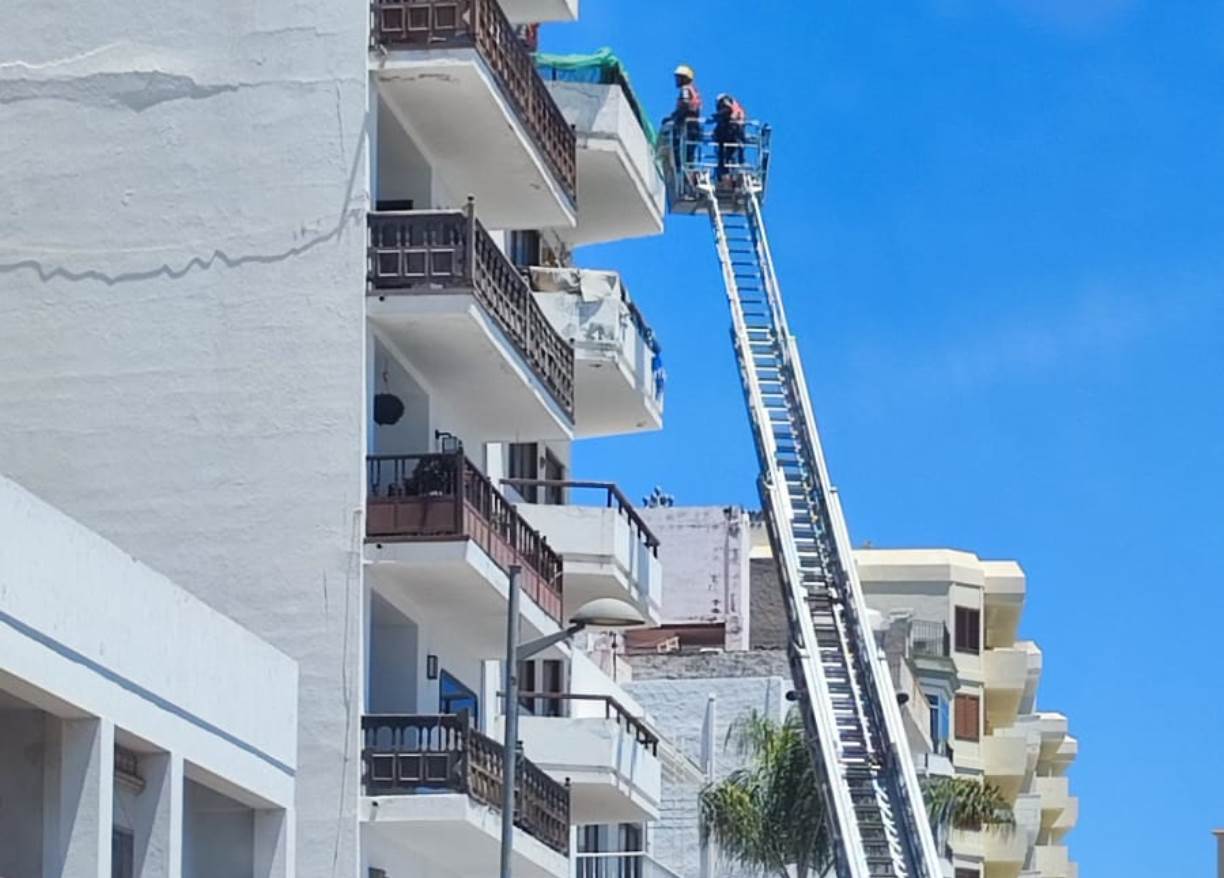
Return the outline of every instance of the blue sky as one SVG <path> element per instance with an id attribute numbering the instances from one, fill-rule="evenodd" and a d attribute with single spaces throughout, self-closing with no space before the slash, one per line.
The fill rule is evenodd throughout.
<path id="1" fill-rule="evenodd" d="M 624 58 L 648 108 L 661 117 L 671 103 L 670 69 L 681 60 L 694 66 L 707 100 L 728 89 L 775 128 L 775 161 L 767 210 L 775 253 L 835 480 L 841 489 L 854 539 L 882 546 L 953 546 L 1022 562 L 1030 579 L 1022 632 L 1046 652 L 1039 704 L 1068 713 L 1082 751 L 1071 778 L 1082 812 L 1070 844 L 1085 876 L 1211 875 L 1213 825 L 1224 825 L 1224 658 L 1221 654 L 1224 465 L 1224 4 L 1109 0 L 922 0 L 892 4 L 659 0 L 583 0 L 581 23 L 544 28 L 544 49 L 569 52 L 611 46 Z M 617 479 L 636 499 L 658 482 L 682 504 L 755 504 L 755 463 L 727 336 L 728 320 L 707 224 L 679 216 L 661 237 L 585 249 L 580 263 L 619 270 L 663 341 L 669 380 L 665 430 L 656 434 L 583 443 L 575 456 L 580 477 Z"/>

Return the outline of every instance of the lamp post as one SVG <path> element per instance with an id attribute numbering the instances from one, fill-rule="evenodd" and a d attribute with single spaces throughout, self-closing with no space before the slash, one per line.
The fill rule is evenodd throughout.
<path id="1" fill-rule="evenodd" d="M 600 598 L 584 604 L 571 619 L 568 627 L 556 633 L 522 644 L 518 643 L 521 567 L 513 564 L 509 570 L 507 634 L 503 676 L 504 712 L 502 815 L 500 862 L 500 878 L 512 878 L 513 837 L 517 771 L 518 716 L 519 711 L 517 669 L 519 663 L 556 644 L 567 641 L 580 631 L 590 626 L 617 629 L 645 625 L 645 620 L 632 604 L 613 598 Z"/>

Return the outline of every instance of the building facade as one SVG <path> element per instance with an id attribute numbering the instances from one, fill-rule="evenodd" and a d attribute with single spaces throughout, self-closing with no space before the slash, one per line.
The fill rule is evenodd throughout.
<path id="1" fill-rule="evenodd" d="M 902 614 L 922 636 L 912 646 L 923 657 L 935 653 L 955 666 L 956 680 L 953 698 L 924 682 L 921 689 L 930 702 L 931 727 L 940 731 L 939 747 L 949 754 L 956 775 L 983 778 L 998 788 L 1015 812 L 1015 830 L 956 831 L 948 838 L 958 876 L 1066 878 L 1077 874 L 1077 865 L 1069 859 L 1065 838 L 1078 820 L 1078 800 L 1071 795 L 1067 773 L 1077 754 L 1078 742 L 1069 733 L 1066 716 L 1038 709 L 1037 694 L 1043 655 L 1035 643 L 1017 638 L 1027 587 L 1025 573 L 1015 561 L 985 561 L 968 552 L 952 550 L 861 550 L 855 554 L 867 602 L 885 614 Z"/>
<path id="2" fill-rule="evenodd" d="M 619 67 L 576 81 L 558 69 L 538 69 L 527 42 L 536 23 L 574 21 L 578 0 L 419 0 L 309 4 L 224 0 L 207 8 L 173 0 L 154 11 L 89 9 L 65 22 L 47 6 L 20 1 L 0 42 L 0 117 L 5 191 L 15 193 L 0 217 L 0 469 L 289 658 L 252 683 L 277 692 L 242 720 L 276 726 L 275 751 L 294 781 L 262 796 L 282 809 L 275 857 L 261 847 L 232 874 L 323 876 L 481 876 L 497 871 L 502 750 L 499 696 L 511 569 L 522 571 L 521 638 L 555 635 L 587 601 L 615 596 L 658 625 L 663 596 L 657 537 L 613 483 L 573 477 L 573 442 L 661 427 L 664 397 L 657 340 L 616 270 L 574 269 L 570 254 L 581 245 L 661 232 L 664 200 L 647 120 Z M 515 874 L 561 878 L 661 865 L 647 858 L 647 827 L 659 816 L 665 778 L 691 778 L 701 768 L 654 729 L 642 707 L 614 678 L 618 660 L 604 635 L 558 644 L 519 668 L 522 712 Z M 219 874 L 180 854 L 166 874 Z M 292 697 L 296 718 L 266 715 Z M 121 626 L 94 632 L 99 644 L 124 634 Z M 89 746 L 107 753 L 106 725 Z M 210 835 L 189 843 L 221 851 Z"/>
<path id="3" fill-rule="evenodd" d="M 1078 874 L 1068 855 L 1066 837 L 1078 818 L 1078 800 L 1071 794 L 1067 774 L 1078 748 L 1062 714 L 1039 711 L 1036 697 L 1043 655 L 1034 643 L 1017 639 L 1026 588 L 1024 571 L 1013 561 L 983 561 L 969 553 L 950 550 L 858 550 L 856 558 L 876 640 L 885 658 L 901 710 L 908 743 L 921 775 L 980 777 L 998 787 L 1015 814 L 1014 830 L 950 831 L 938 839 L 947 873 L 954 878 L 1064 878 Z M 691 734 L 708 699 L 717 741 L 711 776 L 721 779 L 740 764 L 726 745 L 726 732 L 751 710 L 778 720 L 788 705 L 768 696 L 778 684 L 790 688 L 785 654 L 788 632 L 777 581 L 777 570 L 763 526 L 742 511 L 714 507 L 648 510 L 645 514 L 661 541 L 661 557 L 668 574 L 667 606 L 697 608 L 689 618 L 671 614 L 660 631 L 632 632 L 627 638 L 634 678 L 629 687 L 668 732 L 699 753 L 702 744 Z M 717 852 L 698 853 L 699 825 L 693 812 L 680 807 L 663 815 L 659 826 L 660 848 L 688 848 L 695 852 L 682 862 L 686 876 L 737 875 L 732 865 L 718 862 Z M 720 601 L 748 608 L 750 651 L 737 651 L 723 640 L 725 620 L 706 611 L 712 589 Z M 703 546 L 731 546 L 731 552 L 682 550 L 672 530 L 691 531 L 698 522 Z M 725 557 L 747 557 L 747 575 L 726 577 Z"/>
<path id="4" fill-rule="evenodd" d="M 294 874 L 295 788 L 298 771 L 297 732 L 298 668 L 293 661 L 110 543 L 10 481 L 0 479 L 0 751 L 0 875 L 27 878 L 42 876 L 196 876 L 244 874 L 283 878 Z"/>

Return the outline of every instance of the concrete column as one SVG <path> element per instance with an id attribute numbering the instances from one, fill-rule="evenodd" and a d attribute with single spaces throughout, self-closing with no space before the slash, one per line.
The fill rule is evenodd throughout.
<path id="1" fill-rule="evenodd" d="M 1217 872 L 1218 878 L 1224 878 L 1224 829 L 1217 829 L 1212 832 L 1216 836 L 1217 846 Z"/>
<path id="2" fill-rule="evenodd" d="M 109 720 L 99 719 L 64 720 L 47 717 L 47 744 L 44 781 L 43 878 L 110 878 L 113 822 L 114 768 L 114 726 Z"/>
<path id="3" fill-rule="evenodd" d="M 479 716 L 479 729 L 483 734 L 497 738 L 496 721 L 502 712 L 500 700 L 497 695 L 501 688 L 501 672 L 502 662 L 495 660 L 481 660 L 480 690 L 478 694 L 480 707 Z"/>
<path id="4" fill-rule="evenodd" d="M 136 799 L 136 810 L 133 816 L 135 824 L 135 875 L 139 878 L 182 878 L 183 848 L 184 775 L 182 758 L 176 754 L 161 753 L 141 757 L 141 768 L 145 781 L 145 788 Z"/>
<path id="5" fill-rule="evenodd" d="M 253 872 L 254 878 L 292 878 L 295 874 L 293 812 L 286 810 L 256 810 L 254 814 L 254 831 Z"/>

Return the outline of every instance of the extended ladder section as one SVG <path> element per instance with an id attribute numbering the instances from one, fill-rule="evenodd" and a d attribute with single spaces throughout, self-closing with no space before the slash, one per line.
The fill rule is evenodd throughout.
<path id="1" fill-rule="evenodd" d="M 704 208 L 711 220 L 733 322 L 732 336 L 761 469 L 759 489 L 788 614 L 791 670 L 829 817 L 838 878 L 939 878 L 939 862 L 890 679 L 871 632 L 842 510 L 829 478 L 799 356 L 789 329 L 760 209 L 768 129 L 764 137 L 748 133 L 748 146 L 761 149 L 757 156 L 708 150 L 710 134 L 690 145 L 685 131 L 673 136 L 678 170 L 671 174 L 673 206 L 683 202 L 687 214 Z"/>

